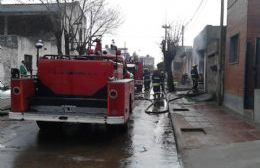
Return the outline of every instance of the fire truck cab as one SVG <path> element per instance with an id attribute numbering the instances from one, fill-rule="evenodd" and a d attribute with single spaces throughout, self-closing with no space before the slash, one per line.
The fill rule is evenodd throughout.
<path id="1" fill-rule="evenodd" d="M 45 129 L 51 126 L 55 127 L 59 126 L 63 123 L 88 123 L 112 125 L 126 125 L 129 120 L 130 114 L 134 107 L 134 79 L 123 79 L 124 59 L 118 50 L 115 55 L 101 51 L 101 42 L 97 41 L 96 50 L 85 56 L 46 55 L 38 59 L 38 71 L 36 76 L 20 77 L 18 69 L 12 69 L 11 90 L 11 111 L 8 116 L 12 119 L 25 120 L 32 120 L 36 121 L 40 129 Z"/>
<path id="2" fill-rule="evenodd" d="M 136 92 L 142 92 L 143 84 L 143 63 L 138 60 L 127 60 L 126 62 L 127 70 L 133 74 L 134 76 L 135 86 Z"/>

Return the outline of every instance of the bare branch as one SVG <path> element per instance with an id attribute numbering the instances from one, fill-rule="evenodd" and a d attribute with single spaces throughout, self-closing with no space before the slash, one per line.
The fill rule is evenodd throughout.
<path id="1" fill-rule="evenodd" d="M 44 5 L 45 5 L 46 9 L 50 12 L 49 16 L 53 26 L 53 31 L 56 37 L 56 41 L 60 40 L 60 45 L 62 40 L 61 38 L 63 34 L 65 38 L 65 49 L 68 45 L 67 42 L 72 46 L 66 51 L 73 49 L 73 45 L 76 44 L 76 48 L 80 55 L 82 53 L 82 49 L 86 50 L 86 46 L 91 46 L 94 39 L 97 35 L 103 36 L 104 34 L 111 33 L 120 26 L 122 22 L 120 18 L 120 14 L 118 10 L 114 9 L 108 7 L 105 0 L 80 0 L 76 1 L 72 0 L 30 0 L 35 2 L 39 2 Z M 57 7 L 58 11 L 54 11 Z M 16 1 L 22 1 L 18 0 Z"/>

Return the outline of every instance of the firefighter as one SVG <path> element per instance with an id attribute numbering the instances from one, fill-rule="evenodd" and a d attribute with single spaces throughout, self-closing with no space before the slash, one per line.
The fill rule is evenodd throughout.
<path id="1" fill-rule="evenodd" d="M 147 69 L 144 69 L 144 78 L 143 76 L 144 80 L 144 85 L 145 91 L 149 91 L 150 90 L 150 86 L 151 80 L 149 69 L 145 68 Z"/>
<path id="2" fill-rule="evenodd" d="M 165 75 L 163 71 L 162 70 L 160 75 L 161 83 L 161 87 L 163 93 L 165 90 L 164 84 L 165 80 Z"/>
<path id="3" fill-rule="evenodd" d="M 198 89 L 198 82 L 199 76 L 197 68 L 197 64 L 194 64 L 192 67 L 191 73 L 191 77 L 193 82 L 193 88 L 192 86 L 193 91 L 196 91 L 197 93 Z"/>
<path id="4" fill-rule="evenodd" d="M 152 78 L 152 82 L 154 94 L 154 98 L 157 99 L 161 96 L 159 96 L 160 94 L 160 88 L 161 82 L 161 78 L 160 74 L 158 70 L 155 70 L 153 73 Z"/>
<path id="5" fill-rule="evenodd" d="M 28 71 L 25 64 L 24 60 L 22 60 L 21 63 L 20 68 L 20 72 L 21 76 L 27 76 L 28 72 Z"/>
<path id="6" fill-rule="evenodd" d="M 134 77 L 132 73 L 128 71 L 126 67 L 123 68 L 124 79 L 134 79 Z"/>

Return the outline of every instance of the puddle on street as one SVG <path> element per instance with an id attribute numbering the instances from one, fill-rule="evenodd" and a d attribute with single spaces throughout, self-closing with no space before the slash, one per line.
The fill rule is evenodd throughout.
<path id="1" fill-rule="evenodd" d="M 132 134 L 132 146 L 133 154 L 129 158 L 124 161 L 124 167 L 133 168 L 139 167 L 143 167 L 168 168 L 168 167 L 175 168 L 180 168 L 179 163 L 177 158 L 177 154 L 172 130 L 170 121 L 167 114 L 162 114 L 157 116 L 153 115 L 148 115 L 143 112 L 144 107 L 146 107 L 149 103 L 142 101 L 136 109 L 133 115 L 134 121 L 133 129 L 131 130 Z"/>
<path id="2" fill-rule="evenodd" d="M 0 151 L 0 167 L 11 168 L 44 168 L 48 167 L 53 168 L 93 168 L 91 167 L 100 168 L 108 167 L 115 168 L 144 168 L 148 167 L 159 168 L 179 168 L 175 144 L 173 135 L 173 131 L 167 114 L 155 115 L 148 115 L 143 110 L 149 105 L 149 101 L 139 101 L 137 106 L 132 115 L 127 133 L 122 133 L 117 130 L 108 131 L 104 126 L 79 126 L 66 127 L 65 133 L 49 133 L 47 134 L 39 132 L 37 126 L 33 122 L 27 123 L 26 121 L 18 123 L 21 127 L 10 128 L 10 132 L 17 131 L 16 137 L 12 137 L 7 143 L 1 144 L 0 148 L 4 146 L 14 146 L 18 149 L 8 148 Z M 9 131 L 7 128 L 5 132 Z"/>

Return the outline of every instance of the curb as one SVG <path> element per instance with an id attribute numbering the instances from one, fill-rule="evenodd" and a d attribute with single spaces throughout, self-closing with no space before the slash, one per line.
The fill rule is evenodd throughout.
<path id="1" fill-rule="evenodd" d="M 181 143 L 182 142 L 180 137 L 180 133 L 179 133 L 175 124 L 174 125 L 173 113 L 172 115 L 170 108 L 169 111 L 169 116 L 171 123 L 171 124 L 173 131 L 174 137 L 176 145 L 178 159 L 180 163 L 181 168 L 184 168 L 183 159 L 183 149 Z"/>

